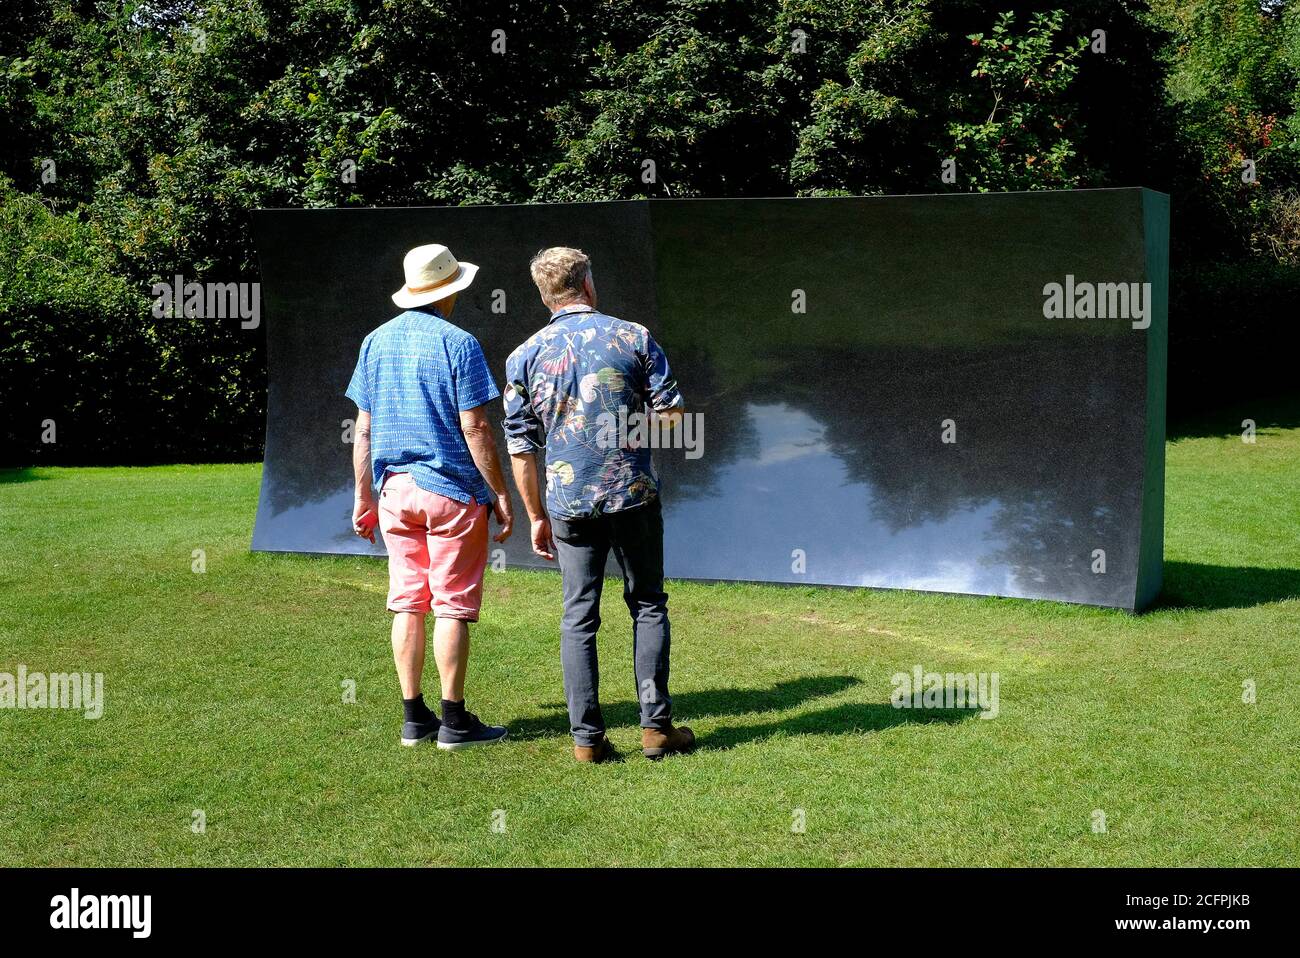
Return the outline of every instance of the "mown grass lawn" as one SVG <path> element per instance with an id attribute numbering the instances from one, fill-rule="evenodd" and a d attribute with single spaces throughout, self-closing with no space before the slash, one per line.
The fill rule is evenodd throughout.
<path id="1" fill-rule="evenodd" d="M 1300 468 L 1300 429 L 1264 428 L 1253 446 L 1234 436 L 1183 439 L 1169 444 L 1165 599 L 1144 616 L 1044 603 L 917 594 L 680 583 L 672 587 L 676 713 L 697 730 L 698 754 L 653 765 L 639 756 L 626 615 L 616 590 L 608 590 L 601 658 L 610 737 L 629 754 L 622 765 L 581 768 L 572 762 L 557 661 L 558 580 L 552 573 L 489 573 L 484 620 L 475 628 L 469 704 L 485 718 L 512 726 L 508 744 L 463 754 L 401 748 L 380 561 L 259 555 L 247 552 L 260 472 L 256 465 L 115 469 L 39 469 L 0 473 L 0 671 L 104 672 L 106 708 L 97 722 L 64 711 L 0 711 L 0 861 L 31 865 L 1300 865 Z M 969 712 L 896 710 L 889 705 L 891 675 L 920 665 L 935 672 L 999 672 L 1000 715 L 986 721 Z M 206 574 L 191 572 L 193 549 L 206 550 Z M 343 702 L 346 680 L 356 682 L 356 704 Z M 205 833 L 192 830 L 195 809 L 206 815 Z M 1242 703 L 1248 679 L 1258 701 Z"/>

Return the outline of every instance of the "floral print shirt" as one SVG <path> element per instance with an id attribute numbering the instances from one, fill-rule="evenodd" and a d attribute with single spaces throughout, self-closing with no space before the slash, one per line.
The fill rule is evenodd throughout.
<path id="1" fill-rule="evenodd" d="M 567 518 L 585 517 L 632 508 L 655 500 L 660 488 L 645 430 L 636 427 L 650 412 L 683 408 L 683 400 L 664 353 L 645 327 L 600 313 L 590 306 L 567 306 L 556 312 L 549 323 L 513 351 L 507 360 L 504 398 L 507 447 L 511 455 L 546 449 L 546 505 L 551 515 Z"/>

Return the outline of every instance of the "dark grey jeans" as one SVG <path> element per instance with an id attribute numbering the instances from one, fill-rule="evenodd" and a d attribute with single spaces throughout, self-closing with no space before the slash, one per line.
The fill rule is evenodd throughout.
<path id="1" fill-rule="evenodd" d="M 599 703 L 599 672 L 596 638 L 600 623 L 600 605 L 606 561 L 611 549 L 623 573 L 625 602 L 633 620 L 633 654 L 642 728 L 667 728 L 671 723 L 671 699 L 668 693 L 670 634 L 666 592 L 663 587 L 663 524 L 660 502 L 656 501 L 623 511 L 587 518 L 551 519 L 563 584 L 564 609 L 561 626 L 561 653 L 565 691 L 573 736 L 577 745 L 594 745 L 604 733 L 605 726 Z"/>

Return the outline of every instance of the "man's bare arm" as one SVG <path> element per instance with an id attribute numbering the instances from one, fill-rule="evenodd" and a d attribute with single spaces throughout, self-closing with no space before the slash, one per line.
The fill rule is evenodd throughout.
<path id="1" fill-rule="evenodd" d="M 354 427 L 353 460 L 356 496 L 356 502 L 374 503 L 371 455 L 371 418 L 368 412 L 358 409 Z"/>
<path id="2" fill-rule="evenodd" d="M 375 507 L 371 457 L 371 417 L 369 412 L 358 409 L 354 427 L 353 458 L 355 489 L 353 520 L 354 533 L 374 542 L 374 524 L 363 522 L 369 512 L 373 512 Z"/>
<path id="3" fill-rule="evenodd" d="M 535 453 L 512 453 L 511 458 L 513 478 L 524 504 L 531 523 L 532 548 L 535 554 L 548 560 L 554 560 L 555 548 L 550 522 L 544 507 L 538 477 Z"/>
<path id="4" fill-rule="evenodd" d="M 490 423 L 486 416 L 486 404 L 460 413 L 461 428 L 472 458 L 496 499 L 494 511 L 502 528 L 493 539 L 498 542 L 503 542 L 509 537 L 513 524 L 509 494 L 501 467 Z"/>
<path id="5" fill-rule="evenodd" d="M 530 520 L 534 520 L 547 517 L 541 496 L 535 461 L 535 455 L 530 452 L 513 454 L 511 458 L 513 478 Z"/>
<path id="6" fill-rule="evenodd" d="M 490 424 L 486 414 L 486 404 L 460 413 L 461 428 L 473 460 L 493 493 L 499 498 L 509 498 Z"/>

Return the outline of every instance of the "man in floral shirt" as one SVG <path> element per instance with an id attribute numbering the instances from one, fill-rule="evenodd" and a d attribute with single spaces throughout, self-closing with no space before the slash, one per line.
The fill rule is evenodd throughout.
<path id="1" fill-rule="evenodd" d="M 644 327 L 599 313 L 589 258 L 580 250 L 558 247 L 540 251 L 530 264 L 531 275 L 551 316 L 550 323 L 517 348 L 506 361 L 505 426 L 515 481 L 531 520 L 533 552 L 548 560 L 558 559 L 563 581 L 564 610 L 561 626 L 561 658 L 576 759 L 588 762 L 603 762 L 616 755 L 607 738 L 598 699 L 597 630 L 605 564 L 611 549 L 623 573 L 625 601 L 633 618 L 634 655 L 644 754 L 651 759 L 692 749 L 695 739 L 689 727 L 674 728 L 668 690 L 670 630 L 663 580 L 663 526 L 658 483 L 643 429 L 631 435 L 625 424 L 658 416 L 679 421 L 684 404 L 662 350 Z M 546 503 L 539 492 L 536 452 L 545 449 Z"/>

